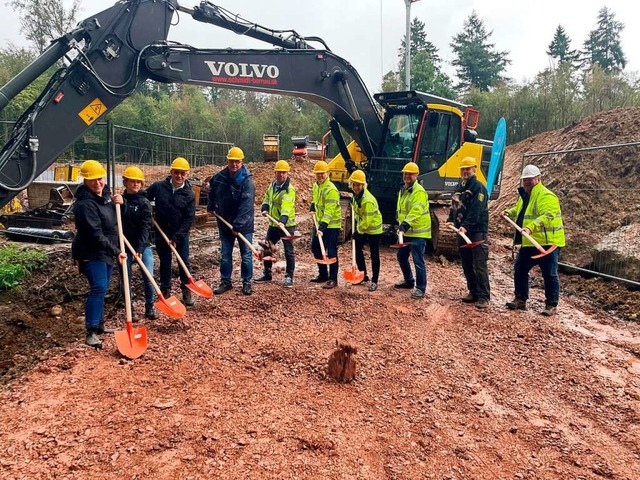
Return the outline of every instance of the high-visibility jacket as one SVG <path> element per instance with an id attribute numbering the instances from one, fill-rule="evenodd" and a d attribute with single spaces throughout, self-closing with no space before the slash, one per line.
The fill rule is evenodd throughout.
<path id="1" fill-rule="evenodd" d="M 427 238 L 431 238 L 431 219 L 429 209 L 428 194 L 416 180 L 409 188 L 404 187 L 400 190 L 397 201 L 396 216 L 399 224 L 406 222 L 411 228 L 403 234 L 408 237 Z"/>
<path id="2" fill-rule="evenodd" d="M 382 218 L 376 198 L 365 188 L 360 196 L 353 195 L 352 204 L 355 215 L 357 233 L 362 234 L 376 235 L 382 233 Z"/>
<path id="3" fill-rule="evenodd" d="M 276 182 L 272 182 L 265 193 L 261 209 L 268 212 L 270 216 L 289 227 L 296 226 L 295 209 L 296 192 L 295 188 L 290 182 L 290 178 L 288 178 L 282 185 L 278 186 Z M 270 220 L 269 225 L 276 226 L 276 223 Z"/>
<path id="4" fill-rule="evenodd" d="M 522 228 L 527 228 L 532 232 L 531 236 L 542 246 L 556 245 L 560 247 L 565 247 L 565 236 L 559 200 L 555 194 L 540 182 L 532 188 L 527 206 L 524 213 Z M 516 221 L 524 203 L 522 197 L 519 197 L 515 206 L 507 211 L 508 217 Z M 522 246 L 534 246 L 523 235 L 522 242 Z"/>
<path id="5" fill-rule="evenodd" d="M 314 183 L 312 199 L 315 210 L 315 213 L 318 223 L 326 223 L 330 228 L 341 229 L 342 215 L 340 207 L 340 195 L 336 186 L 327 178 L 322 184 Z"/>

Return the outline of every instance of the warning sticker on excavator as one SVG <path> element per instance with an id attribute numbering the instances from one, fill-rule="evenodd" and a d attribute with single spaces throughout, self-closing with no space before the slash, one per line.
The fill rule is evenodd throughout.
<path id="1" fill-rule="evenodd" d="M 88 125 L 90 125 L 101 116 L 108 109 L 100 99 L 96 98 L 86 107 L 82 110 L 78 114 L 83 121 Z"/>

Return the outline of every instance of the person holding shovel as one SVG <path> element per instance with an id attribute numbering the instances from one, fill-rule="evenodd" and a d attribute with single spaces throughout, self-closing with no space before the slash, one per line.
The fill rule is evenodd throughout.
<path id="1" fill-rule="evenodd" d="M 310 280 L 314 283 L 325 283 L 322 288 L 331 289 L 337 287 L 338 267 L 337 255 L 338 237 L 342 221 L 342 215 L 340 207 L 340 195 L 338 189 L 329 179 L 329 165 L 323 161 L 318 161 L 313 168 L 313 172 L 316 176 L 316 181 L 313 185 L 312 203 L 309 210 L 315 215 L 318 227 L 314 232 L 311 246 L 314 257 L 318 260 L 336 259 L 329 267 L 324 263 L 318 263 L 318 276 Z M 324 245 L 327 258 L 323 258 L 322 250 L 320 246 L 320 240 Z"/>
<path id="2" fill-rule="evenodd" d="M 514 288 L 515 298 L 506 304 L 509 309 L 516 310 L 526 310 L 529 286 L 529 272 L 535 265 L 539 265 L 543 276 L 545 293 L 545 307 L 541 314 L 548 316 L 555 316 L 559 298 L 560 285 L 558 273 L 558 260 L 560 249 L 565 246 L 565 235 L 559 200 L 557 196 L 542 184 L 540 169 L 534 165 L 526 165 L 523 170 L 521 176 L 522 186 L 518 188 L 519 197 L 514 207 L 505 211 L 501 214 L 514 221 L 522 230 L 522 234 L 517 229 L 514 239 L 514 245 L 522 245 L 516 258 L 514 269 Z M 540 256 L 539 251 L 527 237 L 528 236 L 543 247 L 556 246 L 550 253 Z"/>
<path id="3" fill-rule="evenodd" d="M 96 160 L 87 160 L 81 165 L 80 174 L 83 178 L 83 183 L 77 189 L 73 209 L 77 233 L 72 242 L 72 257 L 81 274 L 85 275 L 89 282 L 90 290 L 85 303 L 86 344 L 95 348 L 102 348 L 102 342 L 97 335 L 114 332 L 104 328 L 104 300 L 113 269 L 113 262 L 116 256 L 121 264 L 127 259 L 126 253 L 120 251 L 118 244 L 118 234 L 115 205 L 124 203 L 122 197 L 118 194 L 111 195 L 109 188 L 105 183 L 106 169 Z"/>
<path id="4" fill-rule="evenodd" d="M 468 294 L 462 298 L 462 302 L 475 304 L 478 309 L 488 309 L 490 298 L 490 287 L 487 264 L 489 250 L 487 242 L 489 218 L 487 189 L 476 177 L 477 162 L 473 157 L 464 157 L 460 164 L 460 172 L 461 180 L 452 198 L 452 205 L 448 220 L 458 229 L 459 233 L 464 234 L 476 245 L 471 248 L 459 248 L 463 271 L 467 284 Z M 466 240 L 458 234 L 458 247 L 466 246 Z"/>
<path id="5" fill-rule="evenodd" d="M 163 180 L 153 183 L 147 191 L 147 198 L 151 201 L 155 201 L 155 218 L 157 223 L 173 245 L 186 266 L 189 270 L 189 233 L 195 214 L 195 194 L 188 179 L 190 168 L 188 161 L 182 157 L 177 157 L 171 164 L 170 175 Z M 163 296 L 168 299 L 171 295 L 171 278 L 172 250 L 160 233 L 156 231 L 156 249 L 160 263 L 160 287 Z M 181 288 L 184 305 L 191 308 L 194 304 L 191 292 L 186 286 L 189 281 L 189 277 L 184 269 L 180 269 Z"/>
<path id="6" fill-rule="evenodd" d="M 365 273 L 363 283 L 368 286 L 368 290 L 373 292 L 377 289 L 380 267 L 379 245 L 383 230 L 382 225 L 382 218 L 376 198 L 367 190 L 366 175 L 362 170 L 354 170 L 349 179 L 350 186 L 354 194 L 352 198 L 352 207 L 355 217 L 356 229 L 352 234 L 355 240 L 356 263 L 359 270 Z M 371 255 L 372 271 L 371 279 L 367 276 L 366 264 L 363 251 L 365 243 L 369 245 Z"/>
<path id="7" fill-rule="evenodd" d="M 223 222 L 217 221 L 221 245 L 220 274 L 221 278 L 219 286 L 214 290 L 214 294 L 222 294 L 232 288 L 232 257 L 234 245 L 237 237 L 241 256 L 241 262 L 242 294 L 247 295 L 252 295 L 253 257 L 252 249 L 238 237 L 238 233 L 242 234 L 250 244 L 254 230 L 254 214 L 255 188 L 251 172 L 243 165 L 244 153 L 239 147 L 232 147 L 227 154 L 227 167 L 216 174 L 210 181 L 207 210 L 213 214 L 218 215 L 232 225 L 231 229 Z"/>
<path id="8" fill-rule="evenodd" d="M 422 299 L 425 295 L 427 284 L 427 271 L 424 257 L 427 239 L 431 238 L 431 221 L 429 209 L 428 195 L 425 190 L 417 181 L 419 173 L 419 166 L 413 162 L 409 162 L 402 168 L 404 184 L 398 195 L 396 213 L 396 219 L 399 225 L 397 229 L 404 234 L 404 238 L 410 245 L 398 249 L 397 257 L 404 279 L 394 285 L 394 288 L 403 289 L 413 289 L 410 296 L 415 299 Z M 409 261 L 410 253 L 416 270 L 414 278 Z"/>
<path id="9" fill-rule="evenodd" d="M 275 178 L 266 191 L 261 208 L 261 214 L 276 219 L 277 223 L 271 219 L 267 230 L 266 241 L 269 246 L 274 245 L 282 239 L 286 263 L 286 272 L 284 282 L 284 286 L 289 288 L 293 287 L 293 282 L 295 266 L 295 253 L 292 239 L 284 239 L 286 229 L 292 237 L 295 233 L 296 222 L 295 211 L 296 191 L 289 178 L 290 165 L 284 160 L 278 160 L 274 166 Z M 272 261 L 264 259 L 264 271 L 262 276 L 255 279 L 256 283 L 272 281 Z"/>
<path id="10" fill-rule="evenodd" d="M 128 166 L 123 173 L 123 184 L 125 188 L 123 195 L 124 204 L 122 210 L 123 231 L 124 235 L 136 251 L 136 256 L 141 259 L 151 273 L 154 269 L 154 261 L 149 236 L 152 226 L 152 207 L 150 202 L 142 191 L 145 179 L 144 174 L 141 169 L 135 166 Z M 158 315 L 154 305 L 155 296 L 152 283 L 143 272 L 142 278 L 144 282 L 145 300 L 145 317 L 152 320 L 156 319 Z M 131 285 L 131 272 L 134 259 L 132 254 L 128 252 L 127 266 L 129 277 L 129 285 Z"/>

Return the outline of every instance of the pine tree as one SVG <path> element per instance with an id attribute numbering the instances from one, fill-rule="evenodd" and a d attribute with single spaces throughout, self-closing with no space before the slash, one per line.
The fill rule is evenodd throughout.
<path id="1" fill-rule="evenodd" d="M 571 40 L 566 33 L 564 29 L 561 25 L 558 25 L 552 41 L 549 45 L 546 53 L 556 62 L 556 66 L 559 67 L 564 65 L 568 65 L 572 67 L 576 67 L 579 60 L 580 55 L 578 51 L 570 48 Z"/>
<path id="2" fill-rule="evenodd" d="M 587 39 L 584 43 L 584 49 L 585 63 L 588 69 L 593 65 L 597 65 L 606 73 L 616 73 L 621 71 L 625 68 L 627 61 L 621 46 L 620 35 L 624 27 L 623 23 L 615 20 L 615 14 L 606 7 L 604 7 L 599 11 L 597 23 L 597 28 L 591 31 Z"/>
<path id="3" fill-rule="evenodd" d="M 508 52 L 495 50 L 495 44 L 488 41 L 492 33 L 486 31 L 483 21 L 478 16 L 474 10 L 469 18 L 463 23 L 463 31 L 454 36 L 450 45 L 457 57 L 452 62 L 456 69 L 459 82 L 455 88 L 465 93 L 471 87 L 475 87 L 482 91 L 487 91 L 505 78 L 503 74 L 507 65 L 512 62 L 507 58 Z"/>

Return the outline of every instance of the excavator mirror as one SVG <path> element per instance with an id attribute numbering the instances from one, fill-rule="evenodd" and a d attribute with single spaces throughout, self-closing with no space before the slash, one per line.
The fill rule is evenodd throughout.
<path id="1" fill-rule="evenodd" d="M 476 130 L 479 120 L 479 111 L 471 108 L 467 108 L 464 113 L 464 124 L 466 129 L 472 130 Z"/>

